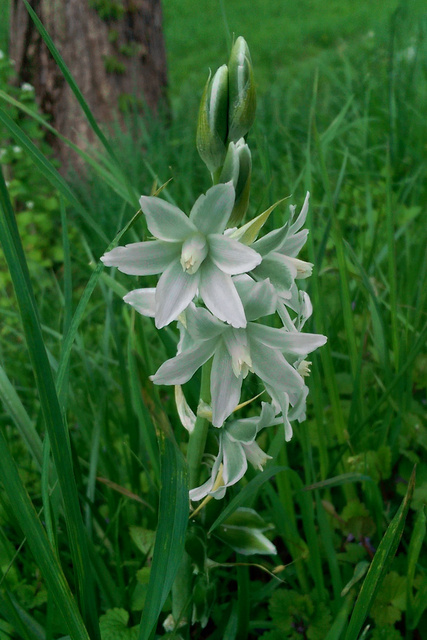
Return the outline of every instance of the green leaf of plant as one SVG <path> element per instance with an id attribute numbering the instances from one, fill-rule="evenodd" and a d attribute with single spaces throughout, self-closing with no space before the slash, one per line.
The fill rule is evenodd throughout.
<path id="1" fill-rule="evenodd" d="M 231 515 L 239 507 L 255 495 L 259 488 L 273 476 L 282 471 L 288 469 L 288 468 L 284 466 L 272 467 L 264 471 L 249 482 L 235 497 L 222 512 L 210 527 L 209 534 L 211 533 Z"/>
<path id="2" fill-rule="evenodd" d="M 129 614 L 126 610 L 119 608 L 115 608 L 107 611 L 108 612 L 100 617 L 100 622 L 101 636 L 102 640 L 137 640 L 138 636 L 138 626 L 128 627 Z"/>

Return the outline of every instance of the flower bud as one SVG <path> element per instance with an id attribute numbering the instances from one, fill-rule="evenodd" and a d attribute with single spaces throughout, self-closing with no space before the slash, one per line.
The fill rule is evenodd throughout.
<path id="1" fill-rule="evenodd" d="M 228 137 L 229 141 L 236 141 L 247 134 L 253 123 L 255 118 L 256 106 L 256 96 L 250 55 L 248 46 L 244 38 L 240 36 L 236 41 L 231 52 L 228 67 L 229 89 L 229 106 L 228 129 Z"/>
<path id="2" fill-rule="evenodd" d="M 197 148 L 200 156 L 212 173 L 222 166 L 226 153 L 226 145 L 228 125 L 228 70 L 226 65 L 222 65 L 217 71 L 212 79 L 209 78 L 203 94 L 199 111 L 197 131 Z"/>
<path id="3" fill-rule="evenodd" d="M 243 137 L 235 143 L 231 142 L 229 145 L 223 168 L 220 176 L 219 183 L 225 183 L 232 180 L 236 195 L 234 206 L 227 227 L 233 227 L 240 223 L 244 216 L 248 208 L 250 191 L 252 162 L 251 161 L 251 154 L 248 146 L 245 142 Z"/>

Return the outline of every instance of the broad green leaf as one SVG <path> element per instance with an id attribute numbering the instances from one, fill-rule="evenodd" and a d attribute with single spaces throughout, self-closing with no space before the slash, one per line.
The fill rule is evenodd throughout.
<path id="1" fill-rule="evenodd" d="M 129 614 L 126 610 L 119 608 L 115 608 L 107 611 L 108 612 L 100 617 L 100 622 L 101 636 L 102 640 L 137 640 L 138 636 L 138 626 L 129 627 L 128 624 L 129 618 Z"/>

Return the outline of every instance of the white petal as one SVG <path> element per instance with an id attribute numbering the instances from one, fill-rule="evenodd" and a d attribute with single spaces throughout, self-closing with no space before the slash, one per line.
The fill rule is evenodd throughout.
<path id="1" fill-rule="evenodd" d="M 212 405 L 212 424 L 217 427 L 221 427 L 225 420 L 229 416 L 239 403 L 243 376 L 236 377 L 233 373 L 230 356 L 222 340 L 221 340 L 218 345 L 214 355 L 211 374 L 211 384 L 210 382 Z"/>
<path id="2" fill-rule="evenodd" d="M 220 449 L 218 454 L 215 460 L 209 479 L 202 485 L 196 488 L 191 489 L 189 493 L 190 500 L 195 501 L 201 500 L 209 494 L 212 490 L 214 486 L 215 482 L 222 460 L 222 448 L 220 443 Z"/>
<path id="3" fill-rule="evenodd" d="M 213 233 L 222 233 L 224 230 L 229 219 L 234 205 L 235 193 L 233 185 L 231 182 L 224 184 L 219 184 L 212 187 L 205 194 L 200 196 L 195 203 L 190 213 L 189 219 L 195 224 L 199 231 L 205 235 Z"/>
<path id="4" fill-rule="evenodd" d="M 267 316 L 275 312 L 277 305 L 277 294 L 275 289 L 269 279 L 264 280 L 257 282 L 250 279 L 246 280 L 242 280 L 234 279 L 235 285 L 245 310 L 245 314 L 248 322 L 255 320 L 261 317 Z"/>
<path id="5" fill-rule="evenodd" d="M 169 265 L 160 278 L 156 290 L 156 311 L 155 315 L 157 328 L 162 328 L 177 318 L 180 313 L 190 304 L 196 293 L 199 280 L 199 273 L 191 275 L 183 271 L 179 261 L 178 260 Z"/>
<path id="6" fill-rule="evenodd" d="M 284 243 L 289 233 L 289 226 L 290 225 L 286 224 L 282 227 L 274 230 L 270 232 L 252 244 L 253 249 L 261 254 L 263 257 L 268 255 L 269 253 L 277 251 L 280 246 Z"/>
<path id="7" fill-rule="evenodd" d="M 225 431 L 220 435 L 222 436 L 223 456 L 223 479 L 225 486 L 230 486 L 238 482 L 244 475 L 247 469 L 247 460 L 242 445 L 238 442 L 234 442 L 228 438 L 227 434 Z"/>
<path id="8" fill-rule="evenodd" d="M 219 319 L 227 322 L 237 328 L 246 326 L 246 320 L 242 303 L 230 276 L 221 271 L 207 258 L 199 270 L 200 276 L 199 292 L 201 297 L 210 311 Z"/>
<path id="9" fill-rule="evenodd" d="M 208 236 L 209 250 L 209 255 L 211 259 L 216 265 L 220 269 L 225 273 L 231 275 L 235 275 L 245 273 L 253 269 L 261 263 L 262 258 L 257 252 L 241 243 L 226 236 L 218 234 L 212 234 Z"/>
<path id="10" fill-rule="evenodd" d="M 285 439 L 287 442 L 292 439 L 293 431 L 290 421 L 288 412 L 289 408 L 289 397 L 287 393 L 276 389 L 266 385 L 266 389 L 274 401 L 277 403 L 281 410 L 282 414 L 281 421 L 283 424 L 285 432 Z"/>
<path id="11" fill-rule="evenodd" d="M 294 281 L 297 276 L 297 268 L 293 263 L 289 262 L 290 259 L 278 253 L 271 253 L 269 256 L 263 259 L 262 263 L 253 270 L 253 275 L 258 280 L 269 279 L 280 295 L 287 296 Z"/>
<path id="12" fill-rule="evenodd" d="M 229 327 L 214 316 L 207 310 L 201 307 L 195 307 L 194 305 L 190 305 L 186 311 L 185 318 L 186 316 L 187 329 L 193 340 L 203 340 L 210 339 L 219 335 L 229 328 Z"/>
<path id="13" fill-rule="evenodd" d="M 184 394 L 181 385 L 175 385 L 175 402 L 177 409 L 178 415 L 180 419 L 181 423 L 184 427 L 190 434 L 194 429 L 196 420 L 196 416 L 187 402 Z"/>
<path id="14" fill-rule="evenodd" d="M 267 384 L 280 391 L 293 392 L 299 392 L 304 385 L 303 380 L 296 371 L 286 360 L 280 352 L 263 345 L 256 341 L 251 339 L 250 346 L 254 372 Z"/>
<path id="15" fill-rule="evenodd" d="M 290 332 L 283 329 L 277 329 L 260 324 L 250 323 L 247 328 L 248 335 L 253 339 L 273 349 L 277 349 L 288 354 L 299 356 L 304 356 L 325 344 L 327 340 L 326 336 L 319 334 L 300 333 L 296 331 Z"/>
<path id="16" fill-rule="evenodd" d="M 272 457 L 265 453 L 259 446 L 255 441 L 251 443 L 242 445 L 247 459 L 254 467 L 262 471 L 265 464 L 267 463 L 268 459 L 272 459 Z"/>
<path id="17" fill-rule="evenodd" d="M 217 340 L 198 342 L 192 347 L 163 363 L 156 373 L 150 377 L 155 384 L 162 385 L 174 385 L 183 384 L 188 381 L 201 366 L 211 357 L 215 350 Z"/>
<path id="18" fill-rule="evenodd" d="M 303 226 L 306 220 L 307 215 L 309 206 L 309 201 L 310 193 L 307 191 L 304 203 L 300 213 L 296 221 L 292 225 L 289 232 L 293 235 Z"/>
<path id="19" fill-rule="evenodd" d="M 166 243 L 158 241 L 149 241 L 145 242 L 134 243 L 118 247 L 103 255 L 101 259 L 105 266 L 113 266 L 118 268 L 122 272 L 131 275 L 151 275 L 163 272 L 167 267 L 181 252 L 181 245 L 174 243 Z"/>
<path id="20" fill-rule="evenodd" d="M 141 208 L 146 218 L 148 228 L 152 235 L 161 240 L 172 242 L 182 241 L 190 235 L 197 231 L 194 225 L 185 214 L 179 208 L 160 198 L 156 197 L 142 196 L 140 199 Z"/>
<path id="21" fill-rule="evenodd" d="M 239 441 L 242 443 L 249 444 L 255 440 L 258 431 L 257 424 L 257 417 L 253 417 L 239 420 L 228 421 L 224 428 L 232 441 Z"/>
<path id="22" fill-rule="evenodd" d="M 307 239 L 309 231 L 305 229 L 293 235 L 288 236 L 284 242 L 277 251 L 291 257 L 296 257 L 301 249 L 304 245 Z"/>
<path id="23" fill-rule="evenodd" d="M 155 317 L 155 288 L 140 288 L 132 291 L 125 295 L 123 299 L 124 301 L 132 306 L 142 315 L 150 317 Z"/>

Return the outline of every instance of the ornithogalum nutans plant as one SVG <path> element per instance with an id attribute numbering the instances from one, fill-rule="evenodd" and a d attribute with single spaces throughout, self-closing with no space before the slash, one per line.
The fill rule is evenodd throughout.
<path id="1" fill-rule="evenodd" d="M 283 429 L 284 439 L 290 440 L 293 432 L 292 422 L 304 421 L 308 389 L 304 379 L 309 373 L 308 354 L 324 344 L 326 336 L 301 332 L 313 309 L 307 293 L 299 289 L 299 281 L 310 276 L 313 265 L 297 257 L 307 238 L 308 231 L 304 229 L 309 203 L 308 192 L 299 214 L 292 204 L 287 222 L 279 228 L 263 234 L 262 230 L 273 207 L 239 227 L 248 210 L 252 167 L 251 154 L 246 139 L 255 117 L 256 103 L 252 66 L 248 45 L 240 36 L 235 42 L 228 65 L 223 65 L 207 82 L 200 106 L 197 133 L 197 148 L 212 177 L 213 186 L 198 198 L 188 214 L 160 197 L 141 196 L 140 203 L 152 239 L 115 248 L 101 257 L 104 264 L 134 276 L 159 275 L 157 287 L 133 289 L 123 299 L 143 315 L 153 317 L 158 329 L 177 321 L 180 334 L 177 354 L 162 364 L 150 378 L 157 385 L 175 385 L 178 413 L 189 434 L 187 455 L 190 472 L 190 499 L 196 505 L 200 500 L 223 499 L 227 489 L 243 478 L 249 463 L 261 471 L 269 458 L 256 442 L 257 434 L 265 428 Z M 260 409 L 248 418 L 233 417 L 241 402 L 242 389 L 249 374 L 258 378 L 264 390 L 259 401 Z M 188 405 L 180 386 L 190 380 L 199 368 L 203 368 L 200 401 L 195 414 Z M 275 553 L 274 546 L 255 525 L 258 553 Z M 254 521 L 253 510 L 242 510 L 238 526 L 250 528 Z M 245 553 L 245 546 L 240 540 L 238 552 Z M 173 611 L 175 618 L 181 614 L 176 604 Z M 209 433 L 210 450 L 205 450 Z M 248 547 L 253 554 L 253 538 Z"/>

